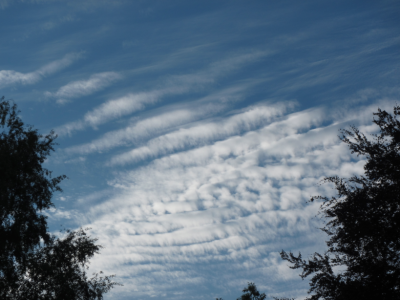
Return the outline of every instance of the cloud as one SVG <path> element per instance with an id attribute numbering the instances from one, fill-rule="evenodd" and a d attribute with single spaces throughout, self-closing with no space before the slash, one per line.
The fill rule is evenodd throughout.
<path id="1" fill-rule="evenodd" d="M 205 120 L 196 125 L 159 136 L 160 140 L 154 149 L 168 153 L 157 158 L 153 157 L 148 164 L 127 171 L 115 173 L 115 179 L 109 182 L 113 189 L 105 198 L 102 191 L 86 197 L 95 199 L 87 205 L 84 215 L 79 216 L 79 225 L 92 227 L 94 234 L 105 248 L 92 262 L 93 269 L 100 268 L 110 273 L 117 273 L 126 286 L 117 293 L 134 293 L 138 295 L 160 297 L 170 291 L 169 286 L 186 292 L 194 286 L 218 286 L 221 281 L 236 286 L 238 280 L 246 281 L 250 276 L 271 277 L 274 282 L 294 280 L 297 275 L 280 260 L 278 252 L 282 249 L 299 249 L 306 255 L 322 247 L 324 238 L 317 229 L 319 225 L 317 219 L 313 219 L 318 210 L 319 203 L 305 204 L 310 196 L 321 194 L 329 196 L 334 192 L 330 186 L 318 185 L 323 177 L 333 175 L 349 177 L 355 174 L 362 174 L 365 161 L 352 155 L 345 144 L 337 138 L 338 129 L 353 123 L 361 128 L 370 123 L 376 105 L 352 107 L 344 105 L 335 109 L 328 109 L 323 107 L 293 112 L 291 103 L 278 103 L 274 105 L 260 105 L 238 112 L 223 120 L 212 122 Z M 381 108 L 391 107 L 388 100 L 378 103 Z M 207 270 L 208 278 L 201 276 L 203 265 Z M 193 143 L 193 148 L 186 149 L 185 143 Z M 182 119 L 188 118 L 188 112 L 182 112 Z M 148 125 L 156 120 L 150 117 Z M 165 113 L 164 118 L 173 116 Z"/>
<path id="2" fill-rule="evenodd" d="M 69 219 L 75 219 L 81 214 L 77 211 L 73 210 L 65 210 L 65 209 L 61 207 L 59 208 L 50 208 L 48 211 L 44 212 L 43 213 L 43 214 L 52 220 Z M 65 199 L 60 199 L 61 201 L 65 201 Z"/>
<path id="3" fill-rule="evenodd" d="M 245 132 L 253 130 L 281 115 L 294 106 L 294 103 L 289 102 L 268 106 L 258 106 L 250 108 L 246 111 L 219 122 L 206 123 L 187 128 L 182 128 L 178 130 L 156 138 L 149 141 L 146 146 L 134 149 L 126 153 L 121 154 L 112 158 L 110 162 L 110 165 L 123 164 L 145 160 L 148 158 L 154 158 L 160 155 L 164 155 L 210 143 L 235 135 L 239 135 Z"/>
<path id="4" fill-rule="evenodd" d="M 33 84 L 41 80 L 47 76 L 57 72 L 65 68 L 70 65 L 74 62 L 82 57 L 83 53 L 72 53 L 65 55 L 62 59 L 52 62 L 33 72 L 27 73 L 22 73 L 12 70 L 0 70 L 0 88 L 2 88 L 16 84 L 27 85 Z"/>
<path id="5" fill-rule="evenodd" d="M 129 93 L 122 97 L 115 99 L 109 100 L 93 110 L 86 113 L 83 119 L 65 124 L 54 130 L 61 136 L 67 134 L 72 134 L 74 131 L 81 130 L 89 126 L 95 127 L 117 118 L 128 115 L 141 110 L 162 100 L 162 98 L 172 95 L 178 95 L 203 89 L 205 85 L 210 85 L 219 77 L 225 76 L 244 65 L 255 61 L 269 54 L 265 52 L 251 52 L 253 53 L 243 54 L 228 58 L 220 62 L 211 64 L 209 67 L 194 73 L 189 74 L 169 76 L 161 85 L 163 86 L 150 91 L 138 93 Z M 242 84 L 243 88 L 250 85 Z M 220 101 L 224 101 L 223 97 L 220 97 Z"/>
<path id="6" fill-rule="evenodd" d="M 46 96 L 51 97 L 58 98 L 57 103 L 62 104 L 69 101 L 71 99 L 80 97 L 88 95 L 101 90 L 105 88 L 110 85 L 117 80 L 121 79 L 123 77 L 121 75 L 115 72 L 105 72 L 92 75 L 88 80 L 83 80 L 71 82 L 66 85 L 62 87 L 55 93 L 47 92 L 45 94 Z"/>
<path id="7" fill-rule="evenodd" d="M 69 22 L 77 21 L 77 18 L 73 15 L 69 14 L 62 17 L 58 17 L 58 18 L 53 20 L 47 21 L 41 25 L 41 28 L 46 31 L 53 30 L 59 26 L 64 23 Z"/>
<path id="8" fill-rule="evenodd" d="M 152 136 L 169 128 L 184 124 L 192 121 L 198 118 L 200 114 L 199 112 L 187 110 L 177 110 L 172 112 L 163 114 L 137 122 L 136 124 L 119 130 L 108 132 L 101 138 L 86 144 L 72 147 L 65 149 L 65 152 L 69 154 L 76 153 L 86 154 L 94 152 L 99 152 L 134 142 Z"/>
<path id="9" fill-rule="evenodd" d="M 292 112 L 298 107 L 295 102 L 283 101 L 273 103 L 261 102 L 232 112 L 229 100 L 220 107 L 224 113 L 218 118 L 211 114 L 217 104 L 221 104 L 213 94 L 186 105 L 178 104 L 165 106 L 133 121 L 127 127 L 109 132 L 88 143 L 63 150 L 71 157 L 110 150 L 115 147 L 130 147 L 131 151 L 117 155 L 111 153 L 110 173 L 114 178 L 108 181 L 110 187 L 79 198 L 76 202 L 83 214 L 70 216 L 79 226 L 92 227 L 92 233 L 105 248 L 99 257 L 95 257 L 91 265 L 93 271 L 101 269 L 107 273 L 116 273 L 125 287 L 120 289 L 114 298 L 121 298 L 123 294 L 147 297 L 186 299 L 179 295 L 162 296 L 180 289 L 186 296 L 192 288 L 209 287 L 216 289 L 223 283 L 234 287 L 253 278 L 272 278 L 269 282 L 275 286 L 277 282 L 296 283 L 297 272 L 290 270 L 279 258 L 280 249 L 301 251 L 305 256 L 313 251 L 324 251 L 324 237 L 317 229 L 321 225 L 315 217 L 320 203 L 306 204 L 312 195 L 331 195 L 335 192 L 330 185 L 318 185 L 325 176 L 349 177 L 363 173 L 364 160 L 351 155 L 346 145 L 337 138 L 338 130 L 352 124 L 358 126 L 363 132 L 374 133 L 377 129 L 370 126 L 373 112 L 379 107 L 390 110 L 394 100 L 369 89 L 332 106 L 323 106 Z M 370 95 L 383 101 L 363 101 Z M 298 295 L 304 295 L 305 288 L 298 290 Z M 128 162 L 139 162 L 129 166 Z"/>
<path id="10" fill-rule="evenodd" d="M 111 100 L 106 102 L 89 112 L 85 114 L 83 120 L 76 121 L 65 124 L 55 129 L 58 135 L 72 134 L 74 131 L 81 130 L 89 126 L 95 127 L 116 118 L 144 109 L 148 105 L 157 102 L 158 96 L 162 94 L 159 90 L 154 92 L 135 94 L 128 94 L 120 98 Z"/>
<path id="11" fill-rule="evenodd" d="M 236 101 L 241 95 L 246 86 L 237 86 L 237 87 L 224 90 L 192 102 L 176 105 L 164 106 L 161 113 L 150 116 L 142 120 L 139 120 L 125 128 L 108 132 L 100 138 L 85 144 L 71 147 L 64 150 L 65 153 L 70 154 L 79 153 L 86 154 L 108 150 L 116 147 L 125 146 L 134 143 L 136 144 L 174 129 L 179 126 L 186 126 L 191 123 L 202 119 L 212 117 L 225 110 L 229 107 L 228 103 Z M 73 130 L 65 125 L 60 129 L 56 129 L 57 133 L 63 133 Z M 68 126 L 76 128 L 84 125 L 81 123 L 73 123 Z M 97 120 L 105 120 L 96 118 L 94 123 L 91 119 L 93 125 L 98 125 Z M 86 115 L 84 119 L 90 120 Z"/>
<path id="12" fill-rule="evenodd" d="M 125 0 L 103 0 L 99 1 L 95 0 L 70 0 L 67 4 L 73 7 L 77 10 L 92 10 L 99 7 L 104 7 L 108 8 L 111 6 L 121 5 L 128 2 Z M 63 2 L 63 0 L 0 0 L 0 8 L 5 9 L 9 6 L 13 4 L 20 3 L 31 3 L 36 4 L 60 2 Z"/>
<path id="13" fill-rule="evenodd" d="M 135 94 L 129 94 L 123 97 L 113 100 L 107 102 L 103 104 L 99 107 L 90 112 L 85 115 L 84 120 L 88 125 L 95 126 L 104 123 L 110 120 L 118 118 L 125 115 L 130 114 L 136 111 L 142 110 L 147 106 L 145 105 L 153 104 L 158 101 L 159 98 L 167 92 L 161 90 L 152 92 Z"/>

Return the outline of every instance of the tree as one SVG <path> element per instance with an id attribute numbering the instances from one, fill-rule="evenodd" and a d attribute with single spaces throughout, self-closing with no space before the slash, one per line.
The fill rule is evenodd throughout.
<path id="1" fill-rule="evenodd" d="M 354 126 L 347 130 L 341 130 L 340 139 L 349 146 L 351 152 L 366 158 L 365 172 L 364 176 L 354 176 L 347 180 L 337 177 L 331 177 L 325 178 L 325 182 L 334 184 L 337 195 L 331 198 L 320 196 L 311 198 L 311 202 L 319 200 L 322 202 L 320 214 L 328 221 L 322 229 L 330 238 L 327 242 L 328 250 L 323 254 L 315 253 L 308 260 L 304 260 L 300 253 L 296 256 L 291 252 L 287 253 L 282 250 L 281 257 L 293 264 L 291 269 L 302 269 L 301 279 L 303 279 L 312 274 L 309 293 L 311 300 L 322 299 L 332 300 L 351 299 L 400 299 L 400 123 L 398 119 L 400 112 L 400 106 L 395 106 L 393 115 L 379 108 L 373 121 L 379 128 L 379 132 L 370 140 Z M 335 267 L 340 267 L 341 271 L 335 271 Z"/>
<path id="2" fill-rule="evenodd" d="M 248 287 L 243 289 L 243 293 L 245 293 L 239 298 L 236 300 L 263 300 L 266 298 L 266 294 L 264 293 L 260 294 L 260 293 L 257 289 L 255 284 L 253 283 L 248 283 Z"/>
<path id="3" fill-rule="evenodd" d="M 77 231 L 67 231 L 66 237 L 62 239 L 51 237 L 51 242 L 41 248 L 37 251 L 33 253 L 28 261 L 28 267 L 29 277 L 18 282 L 18 289 L 14 294 L 20 299 L 102 299 L 103 294 L 109 291 L 117 283 L 110 281 L 114 276 L 99 277 L 99 274 L 95 274 L 92 278 L 88 279 L 85 270 L 88 265 L 88 261 L 94 254 L 98 252 L 101 246 L 95 244 L 95 239 L 89 238 L 84 230 L 80 229 Z"/>
<path id="4" fill-rule="evenodd" d="M 88 261 L 102 247 L 95 244 L 96 240 L 88 237 L 83 229 L 74 232 L 68 231 L 66 237 L 62 239 L 55 237 L 48 232 L 46 217 L 42 212 L 54 206 L 51 200 L 53 193 L 61 190 L 59 184 L 66 176 L 53 177 L 50 171 L 41 166 L 54 148 L 56 135 L 52 132 L 45 136 L 40 135 L 32 126 L 26 126 L 18 116 L 17 105 L 12 105 L 2 97 L 0 101 L 0 126 L 3 130 L 0 134 L 0 291 L 0 299 L 101 299 L 103 294 L 118 283 L 110 281 L 113 276 L 99 277 L 97 273 L 93 278 L 87 279 L 86 272 Z"/>
<path id="5" fill-rule="evenodd" d="M 249 282 L 248 285 L 248 287 L 243 289 L 243 293 L 245 293 L 239 298 L 236 300 L 265 300 L 266 296 L 265 292 L 260 294 L 260 293 L 257 289 L 256 285 L 253 283 Z M 218 298 L 215 300 L 223 300 L 222 298 Z"/>

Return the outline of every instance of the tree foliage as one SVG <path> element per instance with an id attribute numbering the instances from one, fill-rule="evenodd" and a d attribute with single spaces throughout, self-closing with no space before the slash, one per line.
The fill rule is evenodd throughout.
<path id="1" fill-rule="evenodd" d="M 332 300 L 357 299 L 400 299 L 400 123 L 398 119 L 400 112 L 400 106 L 395 106 L 393 115 L 379 109 L 373 121 L 379 128 L 379 133 L 369 139 L 354 126 L 347 130 L 342 130 L 340 139 L 349 146 L 351 152 L 366 158 L 365 173 L 361 176 L 354 176 L 348 179 L 333 177 L 325 178 L 325 182 L 333 183 L 337 192 L 336 196 L 329 198 L 321 196 L 313 197 L 310 201 L 322 201 L 320 214 L 328 221 L 322 229 L 330 237 L 327 242 L 328 250 L 323 254 L 315 253 L 305 261 L 300 254 L 296 256 L 292 253 L 281 252 L 281 257 L 292 264 L 291 269 L 302 269 L 301 279 L 313 275 L 310 281 L 309 300 L 322 299 Z M 335 267 L 339 267 L 344 271 L 335 271 Z"/>
<path id="2" fill-rule="evenodd" d="M 239 298 L 236 300 L 263 300 L 266 298 L 266 294 L 264 293 L 260 293 L 257 289 L 255 284 L 253 283 L 248 283 L 248 287 L 243 289 L 243 293 L 245 293 Z"/>
<path id="3" fill-rule="evenodd" d="M 111 281 L 112 276 L 101 277 L 97 274 L 91 279 L 87 278 L 86 271 L 89 260 L 102 247 L 95 244 L 96 240 L 87 236 L 85 231 L 81 229 L 75 232 L 68 231 L 63 239 L 57 238 L 48 232 L 46 217 L 42 212 L 54 206 L 51 200 L 53 193 L 61 190 L 59 184 L 66 176 L 51 177 L 51 172 L 41 166 L 54 148 L 56 135 L 52 132 L 45 136 L 40 135 L 32 126 L 26 126 L 18 116 L 18 112 L 16 104 L 12 105 L 2 97 L 0 101 L 0 126 L 3 130 L 0 134 L 0 164 L 1 168 L 0 177 L 0 299 L 101 299 L 103 294 L 117 284 Z"/>
<path id="4" fill-rule="evenodd" d="M 239 300 L 265 300 L 266 298 L 266 294 L 264 293 L 260 293 L 257 289 L 256 285 L 253 283 L 249 282 L 247 287 L 242 290 L 243 293 L 241 297 L 236 299 Z M 222 298 L 218 298 L 215 300 L 223 300 Z"/>
<path id="5" fill-rule="evenodd" d="M 88 237 L 85 231 L 81 229 L 77 231 L 67 231 L 67 235 L 62 239 L 56 238 L 52 236 L 49 243 L 31 254 L 28 264 L 28 269 L 29 275 L 18 282 L 18 289 L 15 294 L 20 299 L 36 299 L 40 295 L 39 299 L 101 299 L 104 293 L 108 292 L 116 283 L 111 280 L 114 276 L 109 276 L 99 277 L 99 274 L 95 274 L 92 278 L 88 279 L 85 270 L 87 269 L 89 260 L 94 254 L 98 252 L 101 246 L 95 244 L 95 239 Z"/>

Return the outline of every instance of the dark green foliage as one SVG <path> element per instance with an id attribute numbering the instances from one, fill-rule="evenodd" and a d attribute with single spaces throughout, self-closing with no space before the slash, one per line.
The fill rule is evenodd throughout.
<path id="1" fill-rule="evenodd" d="M 29 280 L 24 279 L 18 282 L 19 287 L 16 294 L 19 299 L 101 299 L 103 294 L 109 291 L 117 283 L 110 281 L 114 276 L 99 277 L 96 273 L 93 278 L 88 279 L 85 270 L 88 266 L 88 260 L 102 247 L 95 244 L 96 240 L 87 236 L 84 230 L 81 229 L 73 232 L 67 231 L 67 236 L 62 239 L 51 237 L 50 243 L 32 254 L 28 262 Z"/>
<path id="2" fill-rule="evenodd" d="M 328 251 L 323 254 L 316 253 L 306 261 L 299 253 L 298 257 L 292 253 L 281 252 L 282 258 L 292 263 L 291 269 L 304 269 L 301 275 L 303 279 L 312 274 L 309 293 L 312 300 L 321 299 L 335 300 L 348 299 L 400 299 L 400 123 L 397 118 L 400 114 L 400 106 L 395 106 L 393 115 L 379 109 L 373 122 L 379 127 L 380 131 L 371 141 L 354 126 L 349 130 L 342 130 L 341 140 L 348 144 L 351 152 L 365 157 L 367 161 L 364 167 L 365 172 L 364 176 L 354 176 L 347 180 L 336 177 L 328 177 L 324 181 L 333 183 L 337 192 L 337 196 L 330 198 L 320 196 L 311 198 L 311 201 L 322 200 L 321 213 L 328 221 L 322 230 L 331 238 L 327 241 Z M 336 266 L 340 266 L 343 271 L 337 273 L 332 269 Z"/>
<path id="3" fill-rule="evenodd" d="M 257 289 L 256 285 L 253 283 L 248 283 L 248 287 L 244 288 L 242 292 L 243 292 L 243 295 L 239 298 L 236 299 L 239 300 L 265 300 L 266 298 L 266 294 L 264 293 L 260 294 L 260 293 Z M 218 298 L 215 300 L 223 300 L 222 298 Z"/>
<path id="4" fill-rule="evenodd" d="M 243 289 L 243 293 L 245 293 L 239 298 L 236 300 L 263 300 L 266 298 L 266 294 L 264 293 L 260 294 L 260 293 L 257 289 L 255 284 L 253 283 L 248 283 L 248 287 Z"/>
<path id="5" fill-rule="evenodd" d="M 44 137 L 31 127 L 26 127 L 18 116 L 18 111 L 16 105 L 11 106 L 3 97 L 0 101 L 0 126 L 2 130 L 0 134 L 0 286 L 0 299 L 101 299 L 103 294 L 115 285 L 108 277 L 103 278 L 95 277 L 89 280 L 86 277 L 85 269 L 90 258 L 101 248 L 93 242 L 97 240 L 89 238 L 83 230 L 68 233 L 65 239 L 58 239 L 48 233 L 46 218 L 41 212 L 55 205 L 50 201 L 54 191 L 61 191 L 59 184 L 66 176 L 51 177 L 51 172 L 41 166 L 54 148 L 56 135 L 52 132 Z"/>
<path id="6" fill-rule="evenodd" d="M 14 278 L 18 272 L 17 266 L 25 262 L 29 253 L 39 244 L 41 239 L 46 242 L 51 238 L 47 232 L 46 219 L 43 215 L 36 213 L 52 206 L 51 197 L 53 191 L 60 190 L 58 184 L 65 176 L 50 178 L 50 172 L 42 168 L 42 164 L 53 148 L 55 136 L 52 132 L 48 135 L 43 137 L 30 127 L 26 128 L 18 117 L 15 105 L 10 107 L 9 103 L 2 98 L 0 104 L 0 125 L 3 130 L 0 134 L 0 215 L 0 273 L 1 279 L 5 276 L 9 278 Z M 0 280 L 0 289 L 4 280 Z"/>

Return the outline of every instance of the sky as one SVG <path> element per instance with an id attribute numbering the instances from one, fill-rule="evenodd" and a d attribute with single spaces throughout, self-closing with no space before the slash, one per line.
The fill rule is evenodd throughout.
<path id="1" fill-rule="evenodd" d="M 90 272 L 102 271 L 106 274 L 116 274 L 116 280 L 123 284 L 105 295 L 106 299 L 236 299 L 249 281 L 269 296 L 306 298 L 309 283 L 299 277 L 300 270 L 291 270 L 278 254 L 282 249 L 308 256 L 317 251 L 324 251 L 327 238 L 319 229 L 322 221 L 316 217 L 320 204 L 307 202 L 312 195 L 332 196 L 335 192 L 332 186 L 320 183 L 325 176 L 349 177 L 362 174 L 365 158 L 352 155 L 345 144 L 338 139 L 339 130 L 354 125 L 367 134 L 374 134 L 373 113 L 379 108 L 390 111 L 400 99 L 400 1 L 359 1 L 212 1 L 36 0 L 0 0 L 0 93 L 18 105 L 21 119 L 46 134 L 53 129 L 58 136 L 56 148 L 44 165 L 56 175 L 66 174 L 69 178 L 62 183 L 63 193 L 54 194 L 54 208 L 46 212 L 50 231 L 56 233 L 62 227 L 74 229 L 91 227 L 90 234 L 105 248 L 91 260 Z"/>

